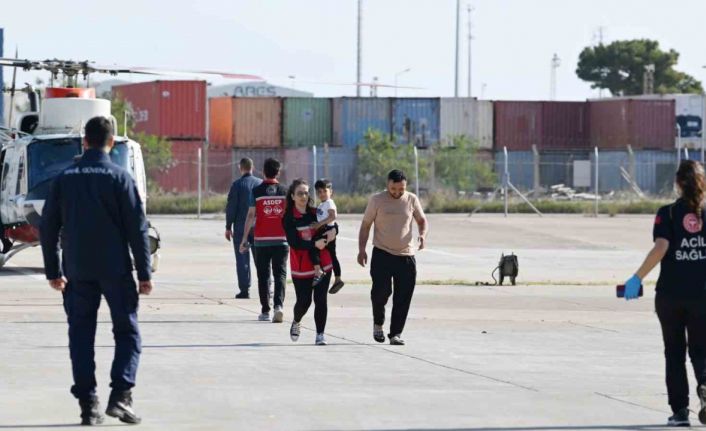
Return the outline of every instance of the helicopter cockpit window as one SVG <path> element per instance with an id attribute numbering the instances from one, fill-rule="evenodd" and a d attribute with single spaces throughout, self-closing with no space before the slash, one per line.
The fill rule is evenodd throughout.
<path id="1" fill-rule="evenodd" d="M 116 142 L 112 149 L 110 153 L 110 157 L 112 162 L 117 165 L 129 171 L 129 148 L 125 142 Z"/>
<path id="2" fill-rule="evenodd" d="M 28 155 L 29 189 L 33 188 L 37 185 L 54 177 L 59 174 L 62 170 L 73 164 L 76 156 L 81 154 L 81 139 L 77 137 L 75 138 L 65 138 L 42 140 L 36 140 L 29 144 L 27 148 Z"/>
<path id="3" fill-rule="evenodd" d="M 15 194 L 18 195 L 22 193 L 22 188 L 21 186 L 24 179 L 25 171 L 25 156 L 22 154 L 19 159 L 18 168 L 17 180 L 16 185 L 16 189 Z"/>
<path id="4" fill-rule="evenodd" d="M 2 167 L 2 171 L 1 173 L 2 177 L 2 181 L 0 185 L 0 190 L 5 190 L 7 186 L 7 183 L 9 175 L 10 165 L 8 160 L 4 160 Z"/>

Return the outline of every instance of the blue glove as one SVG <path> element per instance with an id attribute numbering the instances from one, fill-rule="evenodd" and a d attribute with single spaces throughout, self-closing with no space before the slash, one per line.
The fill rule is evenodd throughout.
<path id="1" fill-rule="evenodd" d="M 639 293 L 640 289 L 642 283 L 640 278 L 636 275 L 633 275 L 625 284 L 625 299 L 628 300 L 635 299 L 639 297 Z"/>

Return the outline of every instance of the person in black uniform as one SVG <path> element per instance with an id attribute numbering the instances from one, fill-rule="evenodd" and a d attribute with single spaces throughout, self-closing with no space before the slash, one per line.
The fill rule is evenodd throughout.
<path id="1" fill-rule="evenodd" d="M 138 302 L 138 289 L 132 275 L 133 266 L 129 249 L 132 253 L 139 281 L 139 293 L 147 295 L 152 291 L 148 226 L 142 202 L 134 181 L 128 172 L 111 162 L 108 153 L 114 144 L 112 124 L 105 117 L 95 117 L 86 122 L 84 139 L 85 153 L 75 164 L 61 172 L 53 182 L 50 193 L 45 203 L 40 229 L 40 235 L 46 276 L 52 288 L 62 292 L 69 326 L 69 345 L 74 381 L 71 392 L 80 402 L 82 425 L 95 425 L 103 422 L 96 390 L 94 347 L 98 308 L 103 294 L 110 309 L 116 346 L 111 372 L 112 388 L 106 413 L 126 423 L 136 424 L 141 421 L 132 408 L 131 390 L 134 386 L 141 348 L 141 341 L 137 318 Z M 60 266 L 59 248 L 62 254 Z"/>
<path id="2" fill-rule="evenodd" d="M 642 281 L 657 264 L 662 262 L 656 289 L 655 306 L 662 330 L 666 363 L 666 382 L 669 401 L 673 414 L 668 421 L 669 426 L 689 426 L 689 390 L 685 363 L 687 348 L 697 380 L 697 395 L 701 404 L 698 416 L 701 423 L 706 425 L 706 240 L 704 202 L 706 191 L 706 179 L 703 166 L 698 162 L 686 160 L 680 164 L 676 177 L 676 184 L 681 196 L 674 203 L 660 208 L 655 219 L 653 232 L 654 246 L 639 269 L 625 284 L 625 299 L 630 300 L 638 297 Z"/>

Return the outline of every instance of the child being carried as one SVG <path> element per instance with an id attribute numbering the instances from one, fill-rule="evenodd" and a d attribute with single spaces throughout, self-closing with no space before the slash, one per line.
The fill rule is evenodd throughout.
<path id="1" fill-rule="evenodd" d="M 311 226 L 317 231 L 313 241 L 327 237 L 329 231 L 334 230 L 338 235 L 338 226 L 335 222 L 337 217 L 337 210 L 336 205 L 332 198 L 333 191 L 331 181 L 326 179 L 322 179 L 315 182 L 315 189 L 320 202 L 317 208 L 317 220 L 319 221 Z M 335 280 L 328 293 L 335 294 L 345 285 L 341 278 L 341 268 L 336 253 L 336 239 L 327 243 L 326 248 L 330 253 L 332 260 Z M 318 249 L 314 248 L 310 251 L 310 257 L 315 269 L 315 276 L 312 284 L 315 286 L 322 280 L 324 274 L 320 265 L 320 257 Z"/>

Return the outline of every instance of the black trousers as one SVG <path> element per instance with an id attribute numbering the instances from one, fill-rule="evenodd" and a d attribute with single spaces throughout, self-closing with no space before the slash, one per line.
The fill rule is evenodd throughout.
<path id="1" fill-rule="evenodd" d="M 270 312 L 269 295 L 269 288 L 271 273 L 274 277 L 274 295 L 273 302 L 275 307 L 282 307 L 285 297 L 285 290 L 287 271 L 286 267 L 289 253 L 289 248 L 285 245 L 279 245 L 275 246 L 266 246 L 256 247 L 254 254 L 257 272 L 258 282 L 258 289 L 261 305 L 262 314 Z"/>
<path id="2" fill-rule="evenodd" d="M 378 325 L 383 325 L 385 321 L 385 307 L 390 296 L 393 295 L 393 303 L 389 336 L 398 335 L 402 333 L 406 322 L 416 282 L 416 261 L 414 256 L 396 256 L 374 247 L 372 255 L 370 272 L 372 279 L 371 299 L 372 303 L 374 323 Z"/>
<path id="3" fill-rule="evenodd" d="M 135 384 L 141 349 L 141 339 L 138 324 L 138 295 L 137 286 L 131 274 L 127 274 L 123 279 L 87 281 L 70 279 L 62 296 L 69 326 L 69 347 L 72 365 L 74 384 L 70 390 L 77 399 L 86 399 L 96 395 L 96 386 L 94 350 L 98 311 L 101 301 L 101 296 L 104 296 L 110 309 L 115 345 L 114 357 L 111 369 L 111 386 L 114 392 L 130 390 Z"/>
<path id="4" fill-rule="evenodd" d="M 668 400 L 673 412 L 689 406 L 689 393 L 687 373 L 685 364 L 687 349 L 693 368 L 698 385 L 706 383 L 706 297 L 699 299 L 678 299 L 667 297 L 658 293 L 655 300 L 656 311 L 661 325 L 665 349 L 664 351 L 666 362 L 666 382 L 668 394 Z"/>
<path id="5" fill-rule="evenodd" d="M 296 302 L 294 308 L 294 321 L 300 322 L 312 304 L 312 295 L 315 308 L 315 312 L 314 316 L 317 333 L 324 333 L 326 324 L 328 308 L 327 303 L 328 290 L 332 274 L 328 271 L 316 286 L 312 286 L 313 279 L 293 279 L 296 295 Z"/>

